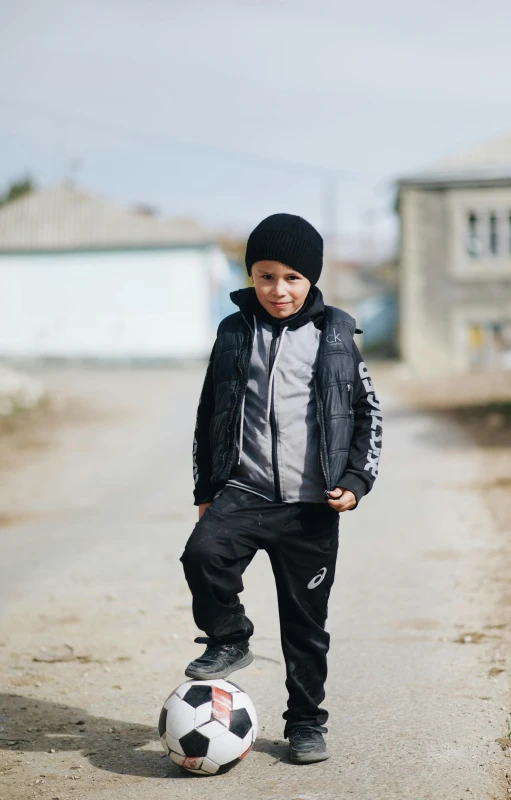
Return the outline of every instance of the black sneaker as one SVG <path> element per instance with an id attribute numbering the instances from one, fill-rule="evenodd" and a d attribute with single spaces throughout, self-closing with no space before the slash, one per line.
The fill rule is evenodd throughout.
<path id="1" fill-rule="evenodd" d="M 201 643 L 207 643 L 207 648 L 203 654 L 189 664 L 185 671 L 187 677 L 198 680 L 225 678 L 232 672 L 244 668 L 253 662 L 253 654 L 249 651 L 248 641 L 243 641 L 230 644 L 221 644 L 205 637 L 197 637 L 194 642 Z"/>
<path id="2" fill-rule="evenodd" d="M 302 726 L 291 730 L 288 736 L 289 740 L 289 757 L 291 762 L 297 764 L 302 764 L 318 762 L 328 759 L 329 755 L 327 751 L 325 740 L 321 731 L 312 727 Z"/>

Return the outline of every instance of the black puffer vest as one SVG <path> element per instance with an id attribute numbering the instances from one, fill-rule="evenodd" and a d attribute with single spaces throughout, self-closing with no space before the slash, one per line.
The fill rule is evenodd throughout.
<path id="1" fill-rule="evenodd" d="M 325 489 L 332 489 L 337 486 L 346 468 L 353 427 L 352 393 L 354 377 L 353 338 L 355 330 L 355 320 L 345 312 L 332 306 L 325 306 L 323 327 L 319 350 L 315 382 L 318 422 L 320 433 L 320 460 L 325 482 Z M 214 406 L 215 410 L 209 430 L 212 459 L 211 483 L 215 492 L 223 487 L 229 478 L 236 455 L 236 442 L 243 396 L 246 389 L 253 332 L 248 321 L 241 312 L 236 312 L 223 320 L 218 330 L 213 369 Z"/>

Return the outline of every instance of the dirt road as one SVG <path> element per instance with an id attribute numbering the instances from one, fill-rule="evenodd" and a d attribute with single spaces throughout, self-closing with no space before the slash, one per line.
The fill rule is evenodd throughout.
<path id="1" fill-rule="evenodd" d="M 328 622 L 332 637 L 326 707 L 331 711 L 329 743 L 333 758 L 321 764 L 298 768 L 286 762 L 280 715 L 285 706 L 284 671 L 279 644 L 275 594 L 267 557 L 259 553 L 247 574 L 244 598 L 256 627 L 254 664 L 235 678 L 253 698 L 260 718 L 260 737 L 247 761 L 225 776 L 202 779 L 187 776 L 163 757 L 155 727 L 162 701 L 183 678 L 183 668 L 198 651 L 187 589 L 178 559 L 197 514 L 191 503 L 191 439 L 201 370 L 45 370 L 36 373 L 52 388 L 81 400 L 4 439 L 0 459 L 0 569 L 2 694 L 0 704 L 0 798 L 7 800 L 38 798 L 103 800 L 180 799 L 335 800 L 448 800 L 505 798 L 508 756 L 495 739 L 506 741 L 509 704 L 507 661 L 511 636 L 507 610 L 498 601 L 499 567 L 504 546 L 478 491 L 480 453 L 453 424 L 403 409 L 390 393 L 384 391 L 385 439 L 381 478 L 356 512 L 342 515 L 340 556 Z"/>

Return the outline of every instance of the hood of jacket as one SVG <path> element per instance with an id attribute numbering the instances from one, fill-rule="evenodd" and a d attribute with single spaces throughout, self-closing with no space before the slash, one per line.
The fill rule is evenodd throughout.
<path id="1" fill-rule="evenodd" d="M 315 286 L 311 286 L 303 306 L 294 314 L 284 318 L 276 318 L 270 315 L 263 307 L 257 298 L 255 289 L 251 287 L 235 291 L 229 294 L 233 303 L 238 306 L 245 317 L 250 320 L 254 314 L 260 320 L 278 328 L 287 327 L 292 331 L 312 321 L 318 329 L 322 326 L 324 315 L 324 303 L 321 291 Z"/>

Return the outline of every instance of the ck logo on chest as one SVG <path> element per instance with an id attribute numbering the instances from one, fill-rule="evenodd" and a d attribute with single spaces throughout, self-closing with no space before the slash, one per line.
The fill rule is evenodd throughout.
<path id="1" fill-rule="evenodd" d="M 326 336 L 326 339 L 327 343 L 331 344 L 338 343 L 342 343 L 342 339 L 340 335 L 340 334 L 337 333 L 335 328 L 333 328 L 333 333 Z"/>

